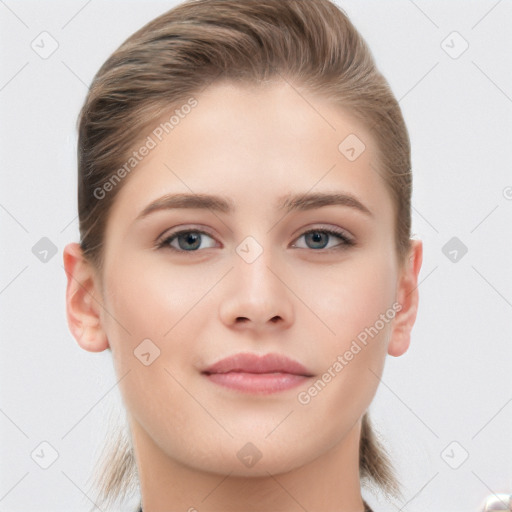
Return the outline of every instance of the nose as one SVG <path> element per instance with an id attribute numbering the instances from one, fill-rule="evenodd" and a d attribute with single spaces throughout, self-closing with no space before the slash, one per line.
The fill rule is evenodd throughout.
<path id="1" fill-rule="evenodd" d="M 226 326 L 239 330 L 254 330 L 263 331 L 289 328 L 294 322 L 294 310 L 292 300 L 293 294 L 287 282 L 286 276 L 276 260 L 271 262 L 270 251 L 264 251 L 255 261 L 247 262 L 236 254 L 234 260 L 234 268 L 229 274 L 220 305 L 220 319 Z"/>

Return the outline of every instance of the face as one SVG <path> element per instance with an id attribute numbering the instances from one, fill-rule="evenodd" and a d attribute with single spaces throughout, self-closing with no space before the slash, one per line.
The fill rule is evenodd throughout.
<path id="1" fill-rule="evenodd" d="M 277 83 L 254 87 L 217 83 L 195 97 L 198 103 L 163 137 L 138 164 L 122 185 L 108 218 L 104 250 L 102 328 L 108 338 L 119 378 L 129 372 L 119 385 L 132 423 L 168 457 L 190 468 L 240 475 L 264 475 L 298 468 L 338 445 L 365 412 L 375 393 L 389 344 L 399 272 L 395 250 L 393 204 L 388 189 L 375 169 L 379 165 L 373 139 L 346 112 L 325 100 Z M 244 455 L 262 454 L 254 469 L 240 462 Z M 211 366 L 231 356 L 239 357 L 215 368 Z"/>

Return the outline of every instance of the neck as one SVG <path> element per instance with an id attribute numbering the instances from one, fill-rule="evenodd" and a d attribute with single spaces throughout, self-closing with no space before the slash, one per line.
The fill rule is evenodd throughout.
<path id="1" fill-rule="evenodd" d="M 136 421 L 131 421 L 131 429 L 141 488 L 143 512 L 191 511 L 210 512 L 214 511 L 233 512 L 242 510 L 246 512 L 298 512 L 318 510 L 352 512 L 364 512 L 364 506 L 360 491 L 359 468 L 359 456 L 360 420 L 356 423 L 350 432 L 338 443 L 312 461 L 290 471 L 273 474 L 270 467 L 267 476 L 249 477 L 230 474 L 216 474 L 185 465 L 170 457 L 159 448 Z"/>

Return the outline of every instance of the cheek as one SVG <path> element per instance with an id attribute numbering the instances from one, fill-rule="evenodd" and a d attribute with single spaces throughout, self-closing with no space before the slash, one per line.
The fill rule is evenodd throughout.
<path id="1" fill-rule="evenodd" d="M 117 314 L 118 318 L 134 336 L 153 337 L 163 339 L 184 316 L 191 312 L 207 288 L 208 279 L 206 270 L 202 273 L 197 268 L 193 271 L 169 264 L 157 259 L 153 261 L 149 258 L 132 258 L 118 261 L 110 271 L 106 286 L 108 292 L 107 301 L 107 307 Z"/>
<path id="2" fill-rule="evenodd" d="M 190 399 L 179 384 L 187 382 L 196 349 L 195 342 L 206 328 L 207 315 L 201 308 L 201 298 L 213 284 L 208 284 L 216 275 L 198 277 L 197 269 L 193 276 L 177 267 L 173 268 L 164 263 L 148 265 L 147 261 L 128 258 L 124 261 L 120 259 L 109 269 L 108 278 L 105 282 L 107 293 L 104 306 L 108 312 L 104 317 L 105 328 L 112 351 L 118 379 L 126 375 L 120 384 L 125 402 L 129 410 L 149 432 L 156 425 L 164 425 L 168 428 L 179 428 L 197 414 Z M 172 417 L 172 425 L 167 424 Z"/>
<path id="3" fill-rule="evenodd" d="M 316 279 L 315 286 L 318 291 L 314 296 L 313 304 L 319 315 L 334 334 L 336 341 L 336 348 L 341 349 L 363 331 L 376 323 L 382 315 L 390 310 L 395 299 L 396 281 L 396 271 L 392 257 L 374 257 L 371 253 L 361 254 L 342 265 L 337 266 L 333 271 L 323 275 L 321 279 Z M 379 321 L 379 330 L 388 331 L 391 323 L 386 322 L 384 328 Z M 308 280 L 309 285 L 313 284 Z"/>
<path id="4" fill-rule="evenodd" d="M 119 259 L 110 267 L 105 285 L 106 290 L 104 324 L 119 375 L 123 375 L 128 370 L 137 373 L 144 372 L 146 367 L 141 361 L 141 354 L 150 354 L 146 359 L 155 359 L 155 366 L 167 366 L 170 361 L 175 368 L 183 368 L 193 355 L 193 340 L 197 338 L 207 315 L 200 315 L 201 305 L 201 298 L 213 284 L 213 276 L 199 276 L 197 268 L 193 275 L 181 268 L 168 266 L 164 263 L 140 261 L 136 258 Z"/>
<path id="5" fill-rule="evenodd" d="M 326 438 L 338 439 L 369 406 L 376 392 L 384 364 L 394 311 L 392 307 L 394 301 L 396 272 L 392 258 L 387 259 L 363 255 L 346 265 L 345 269 L 338 268 L 325 281 L 324 291 L 315 302 L 319 315 L 336 335 L 326 334 L 321 337 L 322 355 L 322 365 L 316 380 L 298 396 L 298 401 L 313 417 L 327 417 L 333 420 L 324 426 Z"/>

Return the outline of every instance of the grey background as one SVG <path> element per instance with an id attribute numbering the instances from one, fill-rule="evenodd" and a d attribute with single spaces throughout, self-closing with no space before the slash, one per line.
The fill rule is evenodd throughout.
<path id="1" fill-rule="evenodd" d="M 412 139 L 414 180 L 413 232 L 424 241 L 424 262 L 420 277 L 420 309 L 410 350 L 400 358 L 390 357 L 370 413 L 393 458 L 404 487 L 405 501 L 389 503 L 381 497 L 366 496 L 377 511 L 477 511 L 489 495 L 512 492 L 512 386 L 511 381 L 512 245 L 510 229 L 512 217 L 512 68 L 510 64 L 512 1 L 355 1 L 339 2 L 362 33 L 401 104 Z M 111 410 L 123 412 L 109 352 L 94 354 L 81 350 L 68 331 L 65 316 L 65 275 L 61 261 L 64 244 L 78 240 L 76 209 L 76 119 L 91 79 L 105 59 L 137 28 L 175 5 L 176 1 L 22 1 L 0 0 L 1 67 L 0 72 L 0 217 L 2 233 L 0 293 L 1 320 L 0 393 L 0 511 L 88 511 L 91 507 L 90 474 L 103 443 Z M 51 448 L 41 442 L 48 442 L 59 456 L 46 470 L 39 465 L 51 462 Z M 52 49 L 52 38 L 59 46 L 52 55 L 40 55 Z"/>

